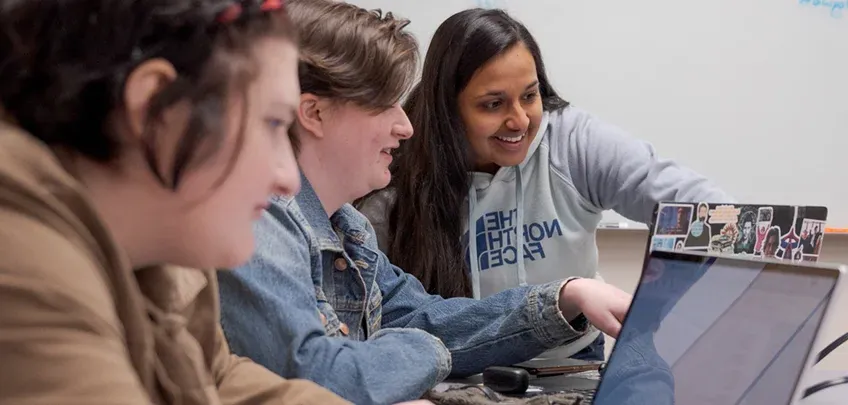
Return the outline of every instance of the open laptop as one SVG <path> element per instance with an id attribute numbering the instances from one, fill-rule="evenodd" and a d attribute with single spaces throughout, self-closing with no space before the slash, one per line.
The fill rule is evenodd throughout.
<path id="1" fill-rule="evenodd" d="M 541 392 L 577 392 L 593 399 L 592 405 L 789 405 L 796 401 L 802 391 L 798 386 L 802 372 L 812 364 L 811 350 L 844 267 L 807 262 L 795 263 L 770 259 L 752 260 L 730 255 L 654 250 L 648 255 L 632 304 L 599 385 L 595 380 L 570 376 L 532 379 L 530 384 L 541 388 Z"/>
<path id="2" fill-rule="evenodd" d="M 649 228 L 649 234 L 645 258 L 653 249 L 716 253 L 760 259 L 764 258 L 785 260 L 797 262 L 817 262 L 823 244 L 824 232 L 828 211 L 826 207 L 814 206 L 710 203 L 662 202 L 656 205 Z M 569 374 L 593 368 L 597 369 L 598 364 L 578 360 L 548 358 L 532 360 L 512 366 L 525 369 L 534 376 Z"/>
<path id="3" fill-rule="evenodd" d="M 844 267 L 772 260 L 755 261 L 727 255 L 653 250 L 646 261 L 634 299 L 593 400 L 592 405 L 659 405 L 670 404 L 705 405 L 788 405 L 796 401 L 802 390 L 797 387 L 802 371 L 812 363 L 811 350 Z"/>
<path id="4" fill-rule="evenodd" d="M 691 251 L 730 254 L 761 258 L 770 258 L 794 261 L 817 261 L 821 250 L 828 211 L 826 207 L 810 206 L 736 204 L 662 202 L 657 205 L 649 228 L 648 251 L 655 249 Z"/>

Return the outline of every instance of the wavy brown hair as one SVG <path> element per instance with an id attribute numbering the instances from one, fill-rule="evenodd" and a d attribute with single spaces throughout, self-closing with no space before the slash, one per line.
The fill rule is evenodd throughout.
<path id="1" fill-rule="evenodd" d="M 286 3 L 287 11 L 296 28 L 300 41 L 300 53 L 299 76 L 301 92 L 345 102 L 349 102 L 376 111 L 381 111 L 399 102 L 412 86 L 418 62 L 418 43 L 412 34 L 403 29 L 410 23 L 407 19 L 397 18 L 390 12 L 383 14 L 381 10 L 367 10 L 351 4 L 329 0 L 291 0 Z"/>

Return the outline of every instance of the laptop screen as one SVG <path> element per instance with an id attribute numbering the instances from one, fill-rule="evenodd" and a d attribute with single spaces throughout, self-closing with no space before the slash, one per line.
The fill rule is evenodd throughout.
<path id="1" fill-rule="evenodd" d="M 648 259 L 632 304 L 594 400 L 594 405 L 659 405 L 670 404 L 705 405 L 788 405 L 823 317 L 826 305 L 836 284 L 838 272 L 832 269 L 655 251 Z"/>

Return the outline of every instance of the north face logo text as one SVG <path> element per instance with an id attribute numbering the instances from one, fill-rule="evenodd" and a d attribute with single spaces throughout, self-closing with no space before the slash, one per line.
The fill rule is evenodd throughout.
<path id="1" fill-rule="evenodd" d="M 519 258 L 516 246 L 517 238 L 516 227 L 517 209 L 507 211 L 499 211 L 487 213 L 478 218 L 475 223 L 474 236 L 474 242 L 477 248 L 478 260 L 480 271 L 501 266 L 515 264 Z M 524 242 L 521 253 L 524 259 L 533 261 L 546 258 L 542 241 L 557 236 L 562 236 L 562 231 L 558 219 L 555 218 L 551 220 L 523 224 L 522 231 Z"/>

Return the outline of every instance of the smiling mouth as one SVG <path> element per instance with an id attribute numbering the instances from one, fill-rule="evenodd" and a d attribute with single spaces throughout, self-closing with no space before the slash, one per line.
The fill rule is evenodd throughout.
<path id="1" fill-rule="evenodd" d="M 396 148 L 388 147 L 390 148 L 385 148 L 380 151 L 380 155 L 384 157 L 390 162 L 394 159 L 393 153 L 395 149 Z"/>
<path id="2" fill-rule="evenodd" d="M 398 146 L 393 146 L 391 147 L 387 147 L 382 149 L 381 152 L 390 156 L 393 154 L 394 150 L 396 150 Z"/>
<path id="3" fill-rule="evenodd" d="M 513 137 L 499 136 L 495 136 L 495 138 L 501 141 L 509 143 L 513 143 L 513 144 L 521 142 L 526 136 L 526 133 L 518 136 Z"/>

